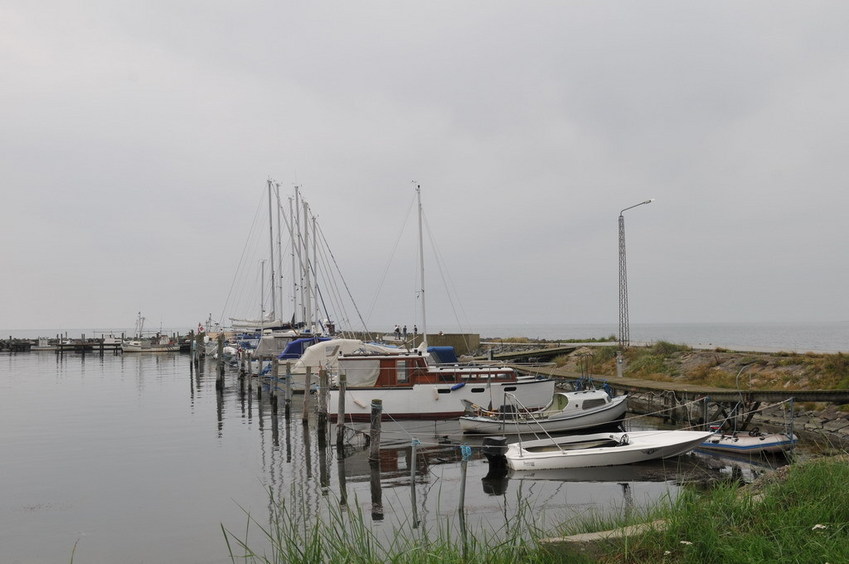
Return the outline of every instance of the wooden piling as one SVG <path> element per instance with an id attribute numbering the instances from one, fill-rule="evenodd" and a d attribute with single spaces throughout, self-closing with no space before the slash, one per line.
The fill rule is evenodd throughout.
<path id="1" fill-rule="evenodd" d="M 345 398 L 347 383 L 346 375 L 343 373 L 339 375 L 338 400 L 337 431 L 336 445 L 338 449 L 342 449 L 344 447 L 345 423 Z"/>
<path id="2" fill-rule="evenodd" d="M 329 376 L 326 370 L 322 366 L 319 370 L 319 383 L 318 406 L 318 433 L 325 436 L 326 432 L 328 415 L 327 393 L 329 385 Z"/>
<path id="3" fill-rule="evenodd" d="M 370 447 L 369 462 L 378 462 L 379 458 L 381 427 L 382 405 L 382 399 L 373 399 L 371 403 L 371 414 L 370 421 L 371 425 L 370 432 Z"/>
<path id="4" fill-rule="evenodd" d="M 463 541 L 463 561 L 466 561 L 467 557 L 467 551 L 468 547 L 465 509 L 464 505 L 467 473 L 467 469 L 468 461 L 464 454 L 461 463 L 461 477 L 459 503 L 459 522 L 461 534 Z"/>
<path id="5" fill-rule="evenodd" d="M 310 394 L 311 372 L 311 367 L 306 367 L 305 373 L 303 409 L 302 421 L 305 425 L 308 422 L 310 406 Z"/>
<path id="6" fill-rule="evenodd" d="M 417 463 L 416 457 L 418 440 L 414 439 L 411 445 L 411 452 L 409 465 L 410 469 L 411 506 L 412 510 L 412 518 L 413 516 L 412 524 L 413 528 L 417 528 L 418 524 L 416 492 L 416 486 L 415 479 Z"/>
<path id="7" fill-rule="evenodd" d="M 275 400 L 276 404 L 277 388 L 279 377 L 279 359 L 275 357 L 272 357 L 271 374 L 272 385 L 270 387 L 270 394 L 271 398 Z"/>
<path id="8" fill-rule="evenodd" d="M 284 415 L 287 421 L 289 420 L 290 416 L 291 396 L 292 398 L 291 379 L 292 378 L 291 371 L 291 363 L 287 361 L 286 366 L 285 396 L 284 399 Z"/>
<path id="9" fill-rule="evenodd" d="M 345 457 L 339 456 L 337 460 L 337 473 L 339 484 L 339 504 L 343 507 L 347 506 L 347 491 L 345 469 Z"/>
<path id="10" fill-rule="evenodd" d="M 257 400 L 261 402 L 262 396 L 262 386 L 263 384 L 261 379 L 257 381 Z"/>
<path id="11" fill-rule="evenodd" d="M 380 469 L 379 460 L 370 461 L 370 487 L 372 506 L 372 511 L 371 515 L 373 521 L 382 521 L 384 517 L 384 510 L 382 504 L 382 490 L 380 478 Z"/>

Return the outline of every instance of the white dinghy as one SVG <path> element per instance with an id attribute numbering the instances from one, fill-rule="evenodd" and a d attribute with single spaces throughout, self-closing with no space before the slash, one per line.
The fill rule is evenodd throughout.
<path id="1" fill-rule="evenodd" d="M 522 441 L 508 445 L 505 455 L 509 467 L 514 470 L 575 468 L 619 465 L 677 456 L 693 450 L 713 434 L 708 431 L 651 430 L 626 433 L 601 433 L 547 438 L 529 441 Z"/>

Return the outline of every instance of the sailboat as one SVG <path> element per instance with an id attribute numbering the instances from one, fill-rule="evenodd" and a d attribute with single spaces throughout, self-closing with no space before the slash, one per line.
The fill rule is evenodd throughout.
<path id="1" fill-rule="evenodd" d="M 424 284 L 421 189 L 417 184 L 418 224 L 423 337 L 419 349 L 397 353 L 356 352 L 338 356 L 338 377 L 344 375 L 346 379 L 346 390 L 344 398 L 346 420 L 367 421 L 371 415 L 371 402 L 379 399 L 382 403 L 382 417 L 386 419 L 434 419 L 459 418 L 464 412 L 464 401 L 498 410 L 507 400 L 506 393 L 513 394 L 524 405 L 531 407 L 542 407 L 550 401 L 554 391 L 554 381 L 548 378 L 520 376 L 511 367 L 496 365 L 437 364 L 427 351 L 427 329 Z M 339 389 L 330 389 L 329 404 L 336 407 L 339 401 Z"/>
<path id="2" fill-rule="evenodd" d="M 291 324 L 287 324 L 277 318 L 278 303 L 276 294 L 278 273 L 275 269 L 275 264 L 279 269 L 283 259 L 279 255 L 275 263 L 274 216 L 274 208 L 273 196 L 275 192 L 272 181 L 268 180 L 269 245 L 271 293 L 271 312 L 265 313 L 264 290 L 266 281 L 265 272 L 265 260 L 261 261 L 262 272 L 261 277 L 261 293 L 260 314 L 259 318 L 229 318 L 230 326 L 234 331 L 263 332 L 266 328 L 271 329 L 279 328 L 292 329 Z M 278 215 L 278 233 L 279 231 L 279 213 Z M 277 197 L 279 207 L 279 191 Z"/>

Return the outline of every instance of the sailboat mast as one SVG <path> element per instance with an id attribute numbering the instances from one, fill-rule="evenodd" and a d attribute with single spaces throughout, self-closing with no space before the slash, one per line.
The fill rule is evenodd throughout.
<path id="1" fill-rule="evenodd" d="M 265 318 L 264 297 L 265 268 L 265 258 L 260 261 L 261 265 L 261 293 L 260 316 L 260 328 L 264 329 Z"/>
<path id="2" fill-rule="evenodd" d="M 418 208 L 418 225 L 419 247 L 420 269 L 420 291 L 422 310 L 422 348 L 427 351 L 427 330 L 426 313 L 425 290 L 424 260 L 423 255 L 423 242 L 422 219 L 422 210 L 420 185 L 416 184 L 416 188 Z"/>
<path id="3" fill-rule="evenodd" d="M 298 295 L 297 297 L 298 282 L 295 257 L 297 245 L 295 234 L 295 216 L 293 206 L 293 198 L 289 197 L 289 214 L 290 218 L 289 225 L 289 231 L 291 251 L 292 292 L 293 314 L 293 318 L 298 309 Z"/>
<path id="4" fill-rule="evenodd" d="M 269 237 L 270 245 L 269 250 L 270 268 L 271 290 L 271 308 L 272 318 L 274 318 L 276 305 L 276 290 L 275 292 L 276 281 L 274 265 L 275 265 L 274 256 L 275 252 L 274 243 L 274 234 L 272 197 L 273 187 L 272 179 L 268 179 L 268 202 L 269 224 Z"/>
<path id="5" fill-rule="evenodd" d="M 303 255 L 304 259 L 303 263 L 304 275 L 305 312 L 306 314 L 305 320 L 308 324 L 309 329 L 312 331 L 312 306 L 311 293 L 310 270 L 309 239 L 309 225 L 308 204 L 304 200 L 303 207 L 304 222 L 303 227 L 304 238 L 303 245 Z"/>
<path id="6" fill-rule="evenodd" d="M 315 297 L 311 319 L 314 331 L 320 326 L 318 314 L 319 310 L 320 310 L 318 288 L 318 278 L 317 267 L 318 263 L 317 248 L 317 219 L 313 214 L 312 219 L 312 227 L 313 237 L 312 241 L 313 251 L 313 259 L 312 264 L 314 269 L 312 280 L 311 294 Z"/>
<path id="7" fill-rule="evenodd" d="M 283 304 L 283 278 L 282 273 L 283 269 L 282 262 L 282 237 L 281 214 L 281 206 L 279 188 L 279 183 L 275 183 L 275 207 L 277 223 L 277 256 L 278 274 L 275 282 L 278 286 L 278 304 L 275 306 L 278 317 L 278 319 L 283 320 L 282 316 L 284 311 Z"/>
<path id="8" fill-rule="evenodd" d="M 296 185 L 295 190 L 295 221 L 297 241 L 293 240 L 293 246 L 297 249 L 298 269 L 298 278 L 300 299 L 299 308 L 301 321 L 305 323 L 307 319 L 304 307 L 305 302 L 304 285 L 304 270 L 303 266 L 304 262 L 302 254 L 303 249 L 300 213 L 301 215 L 301 202 L 299 189 Z"/>

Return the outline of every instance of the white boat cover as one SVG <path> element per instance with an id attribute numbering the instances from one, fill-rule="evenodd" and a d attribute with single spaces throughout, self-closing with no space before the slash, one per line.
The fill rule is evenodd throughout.
<path id="1" fill-rule="evenodd" d="M 338 371 L 338 359 L 341 354 L 404 354 L 407 350 L 368 343 L 355 339 L 340 339 L 320 342 L 307 348 L 301 357 L 293 366 L 291 370 L 292 374 L 304 374 L 309 367 L 313 374 L 317 374 L 318 370 L 323 367 L 330 373 L 335 375 Z"/>
<path id="2" fill-rule="evenodd" d="M 348 360 L 343 358 L 339 364 L 340 373 L 344 373 L 346 378 L 347 386 L 352 388 L 363 387 L 373 387 L 378 380 L 380 367 L 380 360 L 376 358 Z"/>

